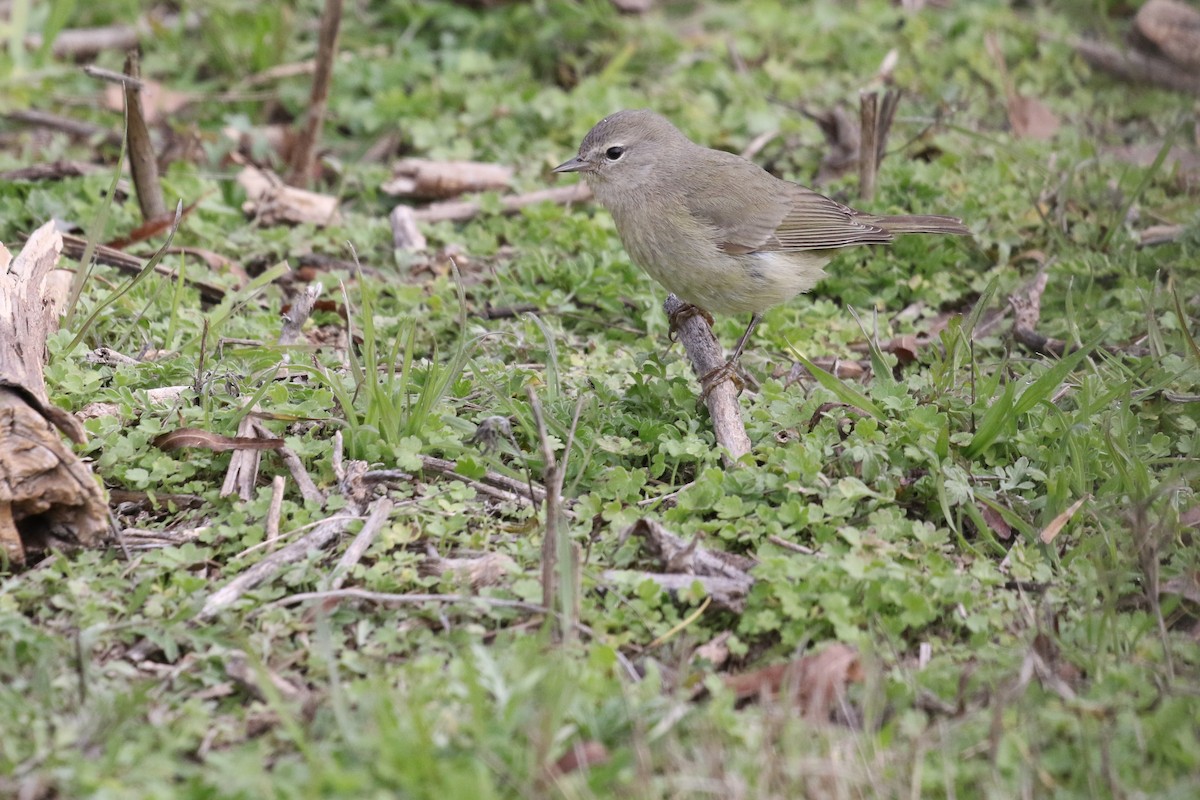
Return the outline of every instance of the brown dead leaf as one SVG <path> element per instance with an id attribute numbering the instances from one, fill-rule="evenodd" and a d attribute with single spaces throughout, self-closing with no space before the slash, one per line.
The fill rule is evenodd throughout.
<path id="1" fill-rule="evenodd" d="M 1014 134 L 1021 138 L 1039 140 L 1048 140 L 1055 136 L 1061 126 L 1060 118 L 1043 103 L 1035 98 L 1014 94 L 1007 99 L 1008 116 Z"/>
<path id="2" fill-rule="evenodd" d="M 1045 544 L 1051 543 L 1065 525 L 1075 514 L 1085 501 L 1091 499 L 1091 495 L 1087 494 L 1079 499 L 1064 511 L 1057 515 L 1042 531 L 1040 537 L 1041 541 Z"/>
<path id="3" fill-rule="evenodd" d="M 1043 140 L 1053 138 L 1061 126 L 1059 119 L 1043 102 L 1035 98 L 1020 95 L 1009 73 L 998 37 L 993 32 L 985 36 L 985 47 L 999 70 L 1006 99 L 1007 114 L 1012 132 L 1019 138 Z"/>
<path id="4" fill-rule="evenodd" d="M 283 448 L 285 440 L 274 438 L 246 437 L 229 437 L 194 428 L 182 428 L 159 435 L 153 440 L 152 444 L 162 450 L 167 451 L 184 448 L 199 448 L 217 452 L 224 452 L 234 450 L 278 450 Z"/>
<path id="5" fill-rule="evenodd" d="M 1001 513 L 988 504 L 980 502 L 978 507 L 984 520 L 992 532 L 1000 539 L 1007 542 L 1012 537 L 1012 530 L 1010 525 L 1006 521 Z"/>
<path id="6" fill-rule="evenodd" d="M 595 740 L 589 740 L 582 742 L 576 743 L 561 757 L 551 766 L 551 772 L 556 775 L 565 775 L 591 766 L 608 762 L 611 756 L 604 744 Z"/>
<path id="7" fill-rule="evenodd" d="M 816 721 L 827 721 L 850 684 L 861 682 L 865 677 L 859 654 L 855 648 L 841 644 L 833 644 L 818 654 L 808 655 L 789 663 L 772 665 L 749 672 L 726 677 L 725 683 L 738 700 L 749 701 L 762 697 L 776 698 L 781 694 L 795 702 L 803 717 Z"/>

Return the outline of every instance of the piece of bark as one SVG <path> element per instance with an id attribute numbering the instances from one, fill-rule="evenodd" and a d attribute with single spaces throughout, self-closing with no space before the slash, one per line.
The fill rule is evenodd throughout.
<path id="1" fill-rule="evenodd" d="M 646 546 L 649 553 L 660 561 L 667 572 L 721 577 L 743 583 L 748 587 L 755 581 L 747 572 L 757 564 L 753 559 L 732 553 L 710 550 L 699 545 L 696 539 L 689 542 L 673 533 L 654 520 L 642 518 L 627 528 L 619 537 L 622 542 L 632 536 L 638 537 Z"/>
<path id="2" fill-rule="evenodd" d="M 1169 60 L 1142 53 L 1135 50 L 1119 48 L 1104 42 L 1087 39 L 1077 39 L 1072 43 L 1077 53 L 1094 68 L 1103 70 L 1119 78 L 1133 82 L 1146 83 L 1200 97 L 1200 78 L 1195 71 L 1184 68 Z"/>
<path id="3" fill-rule="evenodd" d="M 383 192 L 390 195 L 431 200 L 440 200 L 471 192 L 500 191 L 508 188 L 513 176 L 512 168 L 498 164 L 460 161 L 436 161 L 414 158 L 401 160 L 392 166 L 393 177 L 380 186 Z"/>
<path id="4" fill-rule="evenodd" d="M 1177 0 L 1148 0 L 1136 13 L 1132 34 L 1133 42 L 1139 49 L 1148 50 L 1151 55 L 1159 55 L 1187 70 L 1193 75 L 1200 74 L 1200 11 Z"/>
<path id="5" fill-rule="evenodd" d="M 100 487 L 89 469 L 62 441 L 57 428 L 78 442 L 84 438 L 81 424 L 71 415 L 51 405 L 46 394 L 43 371 L 48 333 L 56 328 L 61 301 L 47 296 L 47 286 L 62 287 L 62 283 L 47 280 L 62 251 L 62 240 L 51 221 L 35 231 L 15 258 L 0 244 L 0 546 L 11 563 L 24 564 L 29 550 L 42 551 L 51 547 L 89 547 L 103 544 L 109 533 L 108 510 Z"/>
<path id="6" fill-rule="evenodd" d="M 332 72 L 337 49 L 340 26 L 343 10 L 343 0 L 325 0 L 319 30 L 316 69 L 310 94 L 307 113 L 293 149 L 288 176 L 290 184 L 305 186 L 316 176 L 316 154 L 328 105 L 328 97 L 332 81 Z"/>
<path id="7" fill-rule="evenodd" d="M 335 196 L 324 195 L 287 185 L 272 173 L 252 166 L 245 166 L 236 179 L 246 193 L 248 200 L 243 206 L 244 211 L 255 218 L 258 223 L 267 226 L 279 224 L 311 224 L 322 226 L 338 222 L 338 200 Z"/>
<path id="8" fill-rule="evenodd" d="M 514 214 L 528 206 L 543 202 L 548 202 L 563 205 L 590 200 L 593 195 L 585 183 L 577 183 L 569 186 L 535 191 L 524 194 L 501 197 L 501 214 Z M 481 213 L 482 207 L 478 201 L 453 201 L 433 204 L 425 208 L 416 210 L 414 215 L 418 222 L 467 221 Z"/>
<path id="9" fill-rule="evenodd" d="M 712 386 L 705 399 L 718 444 L 726 449 L 724 460 L 731 467 L 752 449 L 741 415 L 737 389 L 731 380 L 725 380 Z M 694 314 L 685 318 L 679 323 L 678 332 L 679 341 L 683 344 L 697 377 L 701 378 L 726 364 L 725 357 L 708 324 L 700 314 Z M 686 305 L 673 294 L 669 294 L 664 304 L 664 310 L 670 319 Z"/>
<path id="10" fill-rule="evenodd" d="M 414 211 L 411 207 L 403 205 L 397 205 L 389 215 L 389 220 L 392 230 L 394 249 L 412 252 L 419 252 L 427 249 L 427 240 L 420 230 Z"/>
<path id="11" fill-rule="evenodd" d="M 614 583 L 627 580 L 632 576 L 653 582 L 667 593 L 674 594 L 690 590 L 695 584 L 699 583 L 711 601 L 714 608 L 740 614 L 745 610 L 747 595 L 750 587 L 743 582 L 724 577 L 684 574 L 671 574 L 616 570 L 608 570 L 603 573 L 602 578 L 606 581 Z"/>

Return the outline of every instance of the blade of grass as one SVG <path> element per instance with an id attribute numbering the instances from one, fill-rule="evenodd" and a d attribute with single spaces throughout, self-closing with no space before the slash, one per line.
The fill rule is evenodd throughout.
<path id="1" fill-rule="evenodd" d="M 882 423 L 885 418 L 883 411 L 861 392 L 855 389 L 832 374 L 819 367 L 800 354 L 796 348 L 789 343 L 789 347 L 794 357 L 807 369 L 817 382 L 836 396 L 840 401 L 863 411 Z"/>
<path id="2" fill-rule="evenodd" d="M 66 355 L 71 353 L 82 340 L 101 313 L 155 272 L 155 268 L 164 257 L 171 243 L 180 223 L 182 216 L 183 204 L 181 199 L 177 204 L 175 216 L 170 228 L 165 242 L 146 263 L 140 272 L 136 275 L 121 288 L 111 293 L 102 301 L 98 305 L 80 327 L 75 336 L 65 350 Z"/>

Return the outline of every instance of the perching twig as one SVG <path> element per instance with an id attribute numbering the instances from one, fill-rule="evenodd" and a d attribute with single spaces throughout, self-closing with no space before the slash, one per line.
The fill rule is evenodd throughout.
<path id="1" fill-rule="evenodd" d="M 294 148 L 287 183 L 297 186 L 306 186 L 314 176 L 316 163 L 316 152 L 326 113 L 343 7 L 343 0 L 326 0 L 321 20 L 315 73 L 306 117 Z"/>
<path id="2" fill-rule="evenodd" d="M 751 443 L 746 432 L 741 416 L 737 390 L 731 382 L 726 380 L 714 384 L 704 399 L 709 412 L 718 444 L 726 449 L 725 463 L 731 466 L 751 450 Z M 702 377 L 726 365 L 725 357 L 709 326 L 700 314 L 675 316 L 686 305 L 673 294 L 669 294 L 663 307 L 668 316 L 680 319 L 677 330 L 679 339 L 687 353 L 697 377 Z"/>

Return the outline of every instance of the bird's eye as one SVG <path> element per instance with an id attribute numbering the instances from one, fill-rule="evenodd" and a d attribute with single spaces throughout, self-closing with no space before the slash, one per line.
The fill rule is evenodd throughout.
<path id="1" fill-rule="evenodd" d="M 616 161 L 622 156 L 625 151 L 623 147 L 615 146 L 607 149 L 605 153 L 606 158 L 610 161 Z"/>

